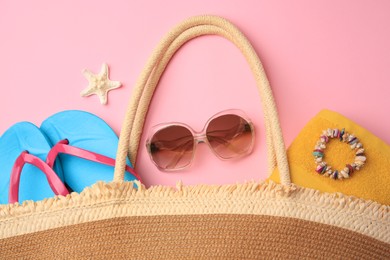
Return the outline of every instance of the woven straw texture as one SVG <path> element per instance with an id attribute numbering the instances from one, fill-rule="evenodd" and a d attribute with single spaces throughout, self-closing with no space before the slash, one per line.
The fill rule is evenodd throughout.
<path id="1" fill-rule="evenodd" d="M 99 183 L 79 194 L 74 193 L 65 198 L 58 199 L 54 198 L 35 203 L 29 201 L 22 206 L 10 205 L 1 208 L 0 227 L 2 231 L 0 243 L 4 256 L 33 256 L 38 258 L 57 257 L 105 258 L 111 256 L 141 259 L 211 258 L 230 259 L 246 258 L 251 259 L 266 258 L 315 258 L 330 257 L 379 259 L 390 254 L 390 226 L 389 207 L 338 194 L 322 194 L 317 191 L 304 188 L 298 188 L 292 192 L 285 192 L 281 184 L 267 183 L 251 183 L 239 185 L 182 187 L 179 183 L 178 188 L 156 187 L 145 189 L 141 184 L 137 190 L 131 183 L 113 183 Z"/>
<path id="2" fill-rule="evenodd" d="M 0 245 L 2 258 L 64 259 L 68 258 L 89 259 L 125 258 L 140 259 L 307 259 L 335 258 L 358 259 L 385 259 L 390 257 L 390 206 L 337 193 L 322 193 L 317 190 L 299 187 L 291 183 L 288 163 L 275 104 L 269 84 L 260 61 L 247 39 L 230 23 L 223 18 L 212 16 L 199 16 L 188 19 L 169 32 L 154 52 L 138 82 L 127 112 L 120 138 L 114 181 L 109 183 L 98 182 L 81 193 L 47 199 L 42 201 L 0 206 Z M 201 185 L 186 187 L 178 183 L 176 188 L 157 186 L 146 189 L 143 185 L 123 181 L 125 161 L 128 151 L 135 162 L 145 117 L 159 78 L 176 50 L 188 40 L 206 34 L 218 34 L 235 43 L 247 58 L 258 85 L 264 108 L 270 171 L 279 168 L 280 184 L 267 182 L 214 186 Z"/>
<path id="3" fill-rule="evenodd" d="M 65 258 L 80 259 L 111 259 L 115 250 L 115 259 L 256 259 L 354 259 L 381 259 L 386 255 L 390 255 L 390 249 L 387 245 L 354 233 L 312 222 L 307 222 L 295 219 L 264 216 L 242 215 L 189 215 L 185 216 L 160 216 L 119 218 L 93 222 L 40 232 L 30 235 L 13 238 L 0 242 L 4 258 L 61 259 Z M 15 248 L 24 249 L 15 254 Z M 298 226 L 292 231 L 289 226 Z M 283 247 L 277 244 L 286 244 Z"/>

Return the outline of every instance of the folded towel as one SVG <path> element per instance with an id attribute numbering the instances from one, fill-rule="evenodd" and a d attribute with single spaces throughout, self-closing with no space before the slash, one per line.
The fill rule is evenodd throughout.
<path id="1" fill-rule="evenodd" d="M 327 110 L 323 110 L 314 117 L 302 130 L 287 151 L 291 174 L 292 182 L 300 186 L 316 189 L 325 192 L 340 192 L 344 194 L 351 195 L 361 198 L 378 202 L 386 205 L 390 205 L 390 146 L 370 132 L 347 118 L 335 112 Z M 365 164 L 359 171 L 355 171 L 348 179 L 333 179 L 317 173 L 313 153 L 314 147 L 322 134 L 322 131 L 329 128 L 334 129 L 341 129 L 345 128 L 345 131 L 356 136 L 363 145 L 367 160 Z M 324 150 L 324 160 L 334 169 L 343 170 L 346 164 L 354 163 L 355 153 L 348 144 L 342 142 L 334 138 L 326 146 Z M 276 169 L 269 179 L 279 183 L 279 176 Z"/>

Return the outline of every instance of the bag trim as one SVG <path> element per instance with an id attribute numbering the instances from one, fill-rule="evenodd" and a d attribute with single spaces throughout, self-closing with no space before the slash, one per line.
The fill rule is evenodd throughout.
<path id="1" fill-rule="evenodd" d="M 137 181 L 136 184 L 139 188 L 134 187 L 132 182 L 115 182 L 107 183 L 99 182 L 88 188 L 79 194 L 75 193 L 65 196 L 59 196 L 38 202 L 27 201 L 22 204 L 17 203 L 0 206 L 0 238 L 4 238 L 87 222 L 129 216 L 182 215 L 211 214 L 247 214 L 289 217 L 326 224 L 350 230 L 390 244 L 390 206 L 382 205 L 378 203 L 344 195 L 340 193 L 322 193 L 316 190 L 296 186 L 294 191 L 285 190 L 286 186 L 269 181 L 270 182 L 251 182 L 243 184 L 227 185 L 206 185 L 184 186 L 179 182 L 176 188 L 161 186 L 155 186 L 147 189 Z"/>

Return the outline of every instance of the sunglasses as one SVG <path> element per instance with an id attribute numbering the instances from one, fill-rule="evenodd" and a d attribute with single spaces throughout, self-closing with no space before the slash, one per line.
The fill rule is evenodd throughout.
<path id="1" fill-rule="evenodd" d="M 192 128 L 185 124 L 179 123 L 166 123 L 157 125 L 152 128 L 150 136 L 146 142 L 147 150 L 153 163 L 162 171 L 172 171 L 181 170 L 190 166 L 193 160 L 197 144 L 202 142 L 207 144 L 215 155 L 222 160 L 226 160 L 241 157 L 248 154 L 252 151 L 254 143 L 254 128 L 252 123 L 242 110 L 231 109 L 219 113 L 210 118 L 201 132 L 195 132 Z"/>

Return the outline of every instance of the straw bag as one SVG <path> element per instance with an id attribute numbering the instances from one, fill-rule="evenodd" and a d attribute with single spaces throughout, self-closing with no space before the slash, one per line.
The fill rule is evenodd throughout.
<path id="1" fill-rule="evenodd" d="M 114 179 L 111 183 L 98 183 L 78 194 L 52 198 L 39 202 L 0 206 L 0 247 L 2 258 L 42 258 L 46 259 L 69 258 L 93 258 L 174 259 L 207 259 L 312 258 L 366 258 L 381 259 L 390 257 L 390 223 L 389 206 L 340 194 L 329 194 L 291 184 L 288 164 L 274 99 L 261 63 L 251 45 L 238 29 L 224 19 L 212 16 L 198 16 L 184 21 L 166 35 L 153 53 L 137 83 L 126 116 L 121 133 Z M 234 43 L 244 54 L 255 77 L 262 101 L 266 125 L 270 172 L 277 166 L 280 173 L 280 184 L 267 182 L 217 186 L 169 187 L 152 187 L 148 189 L 138 183 L 138 188 L 133 187 L 133 182 L 123 182 L 126 155 L 128 151 L 133 161 L 136 156 L 145 117 L 156 85 L 171 57 L 186 42 L 196 37 L 208 34 L 215 34 L 226 38 Z"/>

